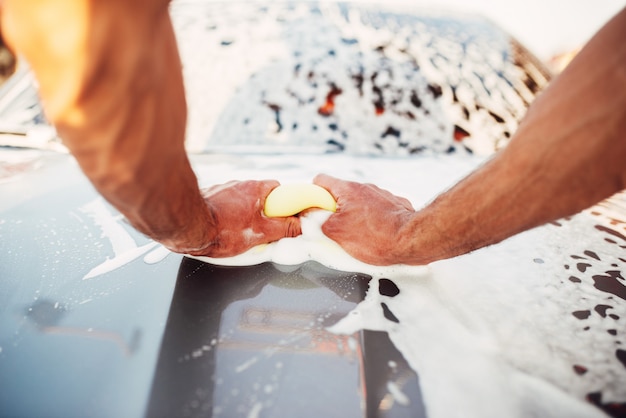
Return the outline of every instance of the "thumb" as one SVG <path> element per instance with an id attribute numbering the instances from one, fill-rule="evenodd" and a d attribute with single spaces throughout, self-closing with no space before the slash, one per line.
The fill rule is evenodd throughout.
<path id="1" fill-rule="evenodd" d="M 315 184 L 328 190 L 332 192 L 331 190 L 333 187 L 338 181 L 338 179 L 329 175 L 328 175 L 321 173 L 314 177 L 313 182 Z"/>

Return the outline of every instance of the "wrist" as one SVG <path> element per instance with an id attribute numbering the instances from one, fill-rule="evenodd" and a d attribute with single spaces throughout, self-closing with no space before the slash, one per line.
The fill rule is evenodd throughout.
<path id="1" fill-rule="evenodd" d="M 403 225 L 398 235 L 395 258 L 401 263 L 409 265 L 426 265 L 436 261 L 456 256 L 464 252 L 462 249 L 453 247 L 451 228 L 451 223 L 440 224 L 445 221 L 441 213 L 437 214 L 438 211 L 430 205 L 429 206 L 412 214 L 408 222 Z M 457 244 L 462 244 L 462 240 L 458 239 L 456 234 L 453 242 Z"/>
<path id="2" fill-rule="evenodd" d="M 393 248 L 392 258 L 394 263 L 398 263 L 410 265 L 425 265 L 432 261 L 428 253 L 431 246 L 427 245 L 428 241 L 426 235 L 429 234 L 421 212 L 413 212 L 399 229 L 395 239 L 396 244 Z"/>
<path id="3" fill-rule="evenodd" d="M 170 250 L 177 253 L 193 255 L 207 255 L 211 253 L 213 248 L 218 246 L 218 242 L 217 223 L 214 212 L 209 203 L 205 201 L 202 197 L 199 197 L 198 209 L 193 211 L 194 215 L 189 214 L 181 227 L 177 228 L 176 232 L 168 234 L 168 236 L 158 241 Z"/>

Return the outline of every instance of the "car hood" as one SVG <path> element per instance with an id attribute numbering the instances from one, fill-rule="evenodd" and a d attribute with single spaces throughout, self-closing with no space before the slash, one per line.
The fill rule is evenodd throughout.
<path id="1" fill-rule="evenodd" d="M 392 266 L 383 269 L 359 263 L 340 252 L 328 257 L 328 244 L 314 219 L 296 247 L 284 240 L 256 252 L 253 265 L 238 265 L 251 257 L 222 260 L 199 260 L 171 253 L 132 229 L 120 214 L 96 193 L 43 117 L 31 75 L 24 65 L 0 90 L 1 141 L 13 148 L 0 149 L 0 409 L 9 416 L 454 416 L 462 412 L 472 416 L 620 416 L 626 397 L 626 354 L 624 350 L 626 213 L 623 193 L 576 215 L 519 235 L 500 244 L 425 267 Z M 190 114 L 187 144 L 201 187 L 234 180 L 275 178 L 283 183 L 310 182 L 319 171 L 350 180 L 374 183 L 422 207 L 507 144 L 529 104 L 550 78 L 540 63 L 517 42 L 482 18 L 334 3 L 206 3 L 178 1 L 171 10 L 181 50 Z"/>

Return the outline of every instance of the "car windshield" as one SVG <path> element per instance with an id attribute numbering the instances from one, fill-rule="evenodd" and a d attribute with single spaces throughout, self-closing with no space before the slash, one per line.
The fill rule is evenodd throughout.
<path id="1" fill-rule="evenodd" d="M 437 153 L 465 153 L 488 155 L 506 144 L 533 98 L 550 81 L 549 71 L 517 41 L 484 18 L 425 10 L 419 14 L 364 5 L 297 3 L 192 2 L 178 1 L 171 5 L 171 15 L 179 43 L 188 106 L 187 149 L 192 154 L 222 151 L 244 153 L 343 153 L 372 156 L 407 156 Z M 0 90 L 1 144 L 34 147 L 59 147 L 59 140 L 47 124 L 36 94 L 36 85 L 26 65 L 20 62 L 15 75 Z"/>

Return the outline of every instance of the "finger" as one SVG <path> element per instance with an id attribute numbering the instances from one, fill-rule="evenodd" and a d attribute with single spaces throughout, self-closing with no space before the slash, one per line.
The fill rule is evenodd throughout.
<path id="1" fill-rule="evenodd" d="M 265 204 L 265 202 L 268 196 L 274 189 L 280 185 L 279 181 L 273 180 L 266 180 L 261 183 L 261 184 L 259 192 L 259 196 L 262 209 L 263 208 Z"/>
<path id="2" fill-rule="evenodd" d="M 403 205 L 406 209 L 411 211 L 415 211 L 415 210 L 412 204 L 408 199 L 401 197 L 400 198 Z"/>
<path id="3" fill-rule="evenodd" d="M 313 183 L 330 191 L 336 184 L 338 181 L 338 179 L 334 177 L 330 176 L 326 174 L 319 174 L 313 179 Z"/>
<path id="4" fill-rule="evenodd" d="M 281 184 L 275 180 L 264 180 L 260 182 L 256 191 L 257 193 L 258 199 L 255 205 L 255 208 L 260 211 L 261 217 L 266 218 L 264 211 L 267 198 L 272 191 Z"/>
<path id="5" fill-rule="evenodd" d="M 301 235 L 302 232 L 301 227 L 300 218 L 296 217 L 289 217 L 285 218 L 265 218 L 263 225 L 263 232 L 265 236 L 265 242 L 272 242 L 287 237 L 295 237 Z"/>
<path id="6" fill-rule="evenodd" d="M 269 194 L 272 190 L 280 185 L 280 182 L 276 180 L 270 179 L 266 179 L 268 180 L 263 180 L 258 182 L 261 184 L 261 190 L 265 195 Z"/>
<path id="7" fill-rule="evenodd" d="M 341 195 L 346 194 L 354 183 L 343 180 L 324 174 L 319 174 L 313 179 L 313 183 L 328 190 L 337 202 L 338 206 L 340 205 L 340 201 Z"/>

